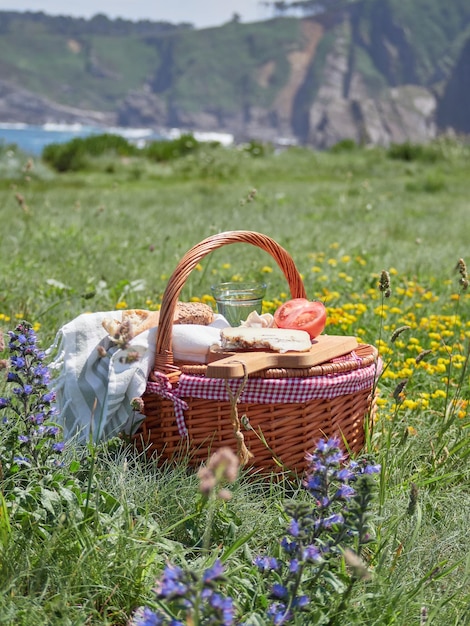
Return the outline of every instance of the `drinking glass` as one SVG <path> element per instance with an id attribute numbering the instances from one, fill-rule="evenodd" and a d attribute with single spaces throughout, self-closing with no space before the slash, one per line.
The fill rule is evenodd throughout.
<path id="1" fill-rule="evenodd" d="M 241 321 L 244 321 L 252 311 L 257 311 L 260 315 L 262 311 L 262 303 L 266 290 L 266 284 L 259 282 L 226 282 L 210 286 L 211 290 L 216 302 L 218 313 L 224 316 L 230 326 L 235 327 L 239 326 Z"/>

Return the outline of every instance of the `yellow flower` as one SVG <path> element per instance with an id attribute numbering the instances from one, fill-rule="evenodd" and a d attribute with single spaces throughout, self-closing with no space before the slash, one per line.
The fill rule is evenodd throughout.
<path id="1" fill-rule="evenodd" d="M 261 272 L 264 273 L 272 273 L 273 271 L 272 267 L 268 266 L 264 266 L 261 268 Z"/>
<path id="2" fill-rule="evenodd" d="M 116 305 L 116 309 L 120 310 L 127 309 L 128 306 L 126 302 L 124 301 L 118 301 Z"/>

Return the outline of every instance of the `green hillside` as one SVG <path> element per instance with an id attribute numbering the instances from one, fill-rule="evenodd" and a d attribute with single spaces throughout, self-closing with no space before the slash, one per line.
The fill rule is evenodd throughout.
<path id="1" fill-rule="evenodd" d="M 209 102 L 229 113 L 240 106 L 257 104 L 264 106 L 270 104 L 285 83 L 289 72 L 288 53 L 300 47 L 301 37 L 298 19 L 282 19 L 244 25 L 233 23 L 217 28 L 185 33 L 177 33 L 171 36 L 154 38 L 152 43 L 160 52 L 161 58 L 168 62 L 161 65 L 157 71 L 154 86 L 155 91 L 169 96 L 183 108 L 195 111 Z M 257 79 L 259 69 L 268 62 L 273 63 L 273 70 L 266 85 L 262 87 Z"/>
<path id="2" fill-rule="evenodd" d="M 80 33 L 75 37 L 58 33 L 46 23 L 37 23 L 29 20 L 26 16 L 10 22 L 8 30 L 0 35 L 0 78 L 10 80 L 27 89 L 61 103 L 84 108 L 94 108 L 102 110 L 114 110 L 117 99 L 122 98 L 128 90 L 136 88 L 144 82 L 159 62 L 159 56 L 156 48 L 147 44 L 146 39 L 137 34 L 121 35 L 110 34 Z"/>

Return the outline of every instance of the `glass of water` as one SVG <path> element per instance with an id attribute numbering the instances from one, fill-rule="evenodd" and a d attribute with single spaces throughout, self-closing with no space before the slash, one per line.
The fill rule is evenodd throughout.
<path id="1" fill-rule="evenodd" d="M 248 315 L 253 311 L 257 311 L 260 315 L 262 311 L 262 303 L 266 290 L 266 284 L 259 282 L 226 282 L 210 286 L 211 290 L 217 305 L 217 310 L 219 314 L 223 315 L 232 328 L 239 326 L 241 321 L 247 320 Z"/>

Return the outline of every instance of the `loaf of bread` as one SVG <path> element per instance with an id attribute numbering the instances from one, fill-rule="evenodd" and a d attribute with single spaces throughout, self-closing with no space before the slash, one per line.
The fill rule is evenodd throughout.
<path id="1" fill-rule="evenodd" d="M 123 310 L 121 320 L 110 318 L 105 318 L 102 323 L 103 327 L 114 342 L 120 345 L 126 344 L 135 336 L 151 328 L 158 326 L 160 313 L 159 311 L 152 311 L 137 309 Z M 178 302 L 176 306 L 174 317 L 174 324 L 194 324 L 207 326 L 214 320 L 214 314 L 210 306 L 206 304 L 197 302 L 186 303 L 184 302 Z"/>
<path id="2" fill-rule="evenodd" d="M 174 321 L 175 324 L 193 324 L 206 326 L 212 323 L 214 319 L 214 313 L 211 307 L 205 303 L 197 302 L 178 302 L 176 306 Z"/>

